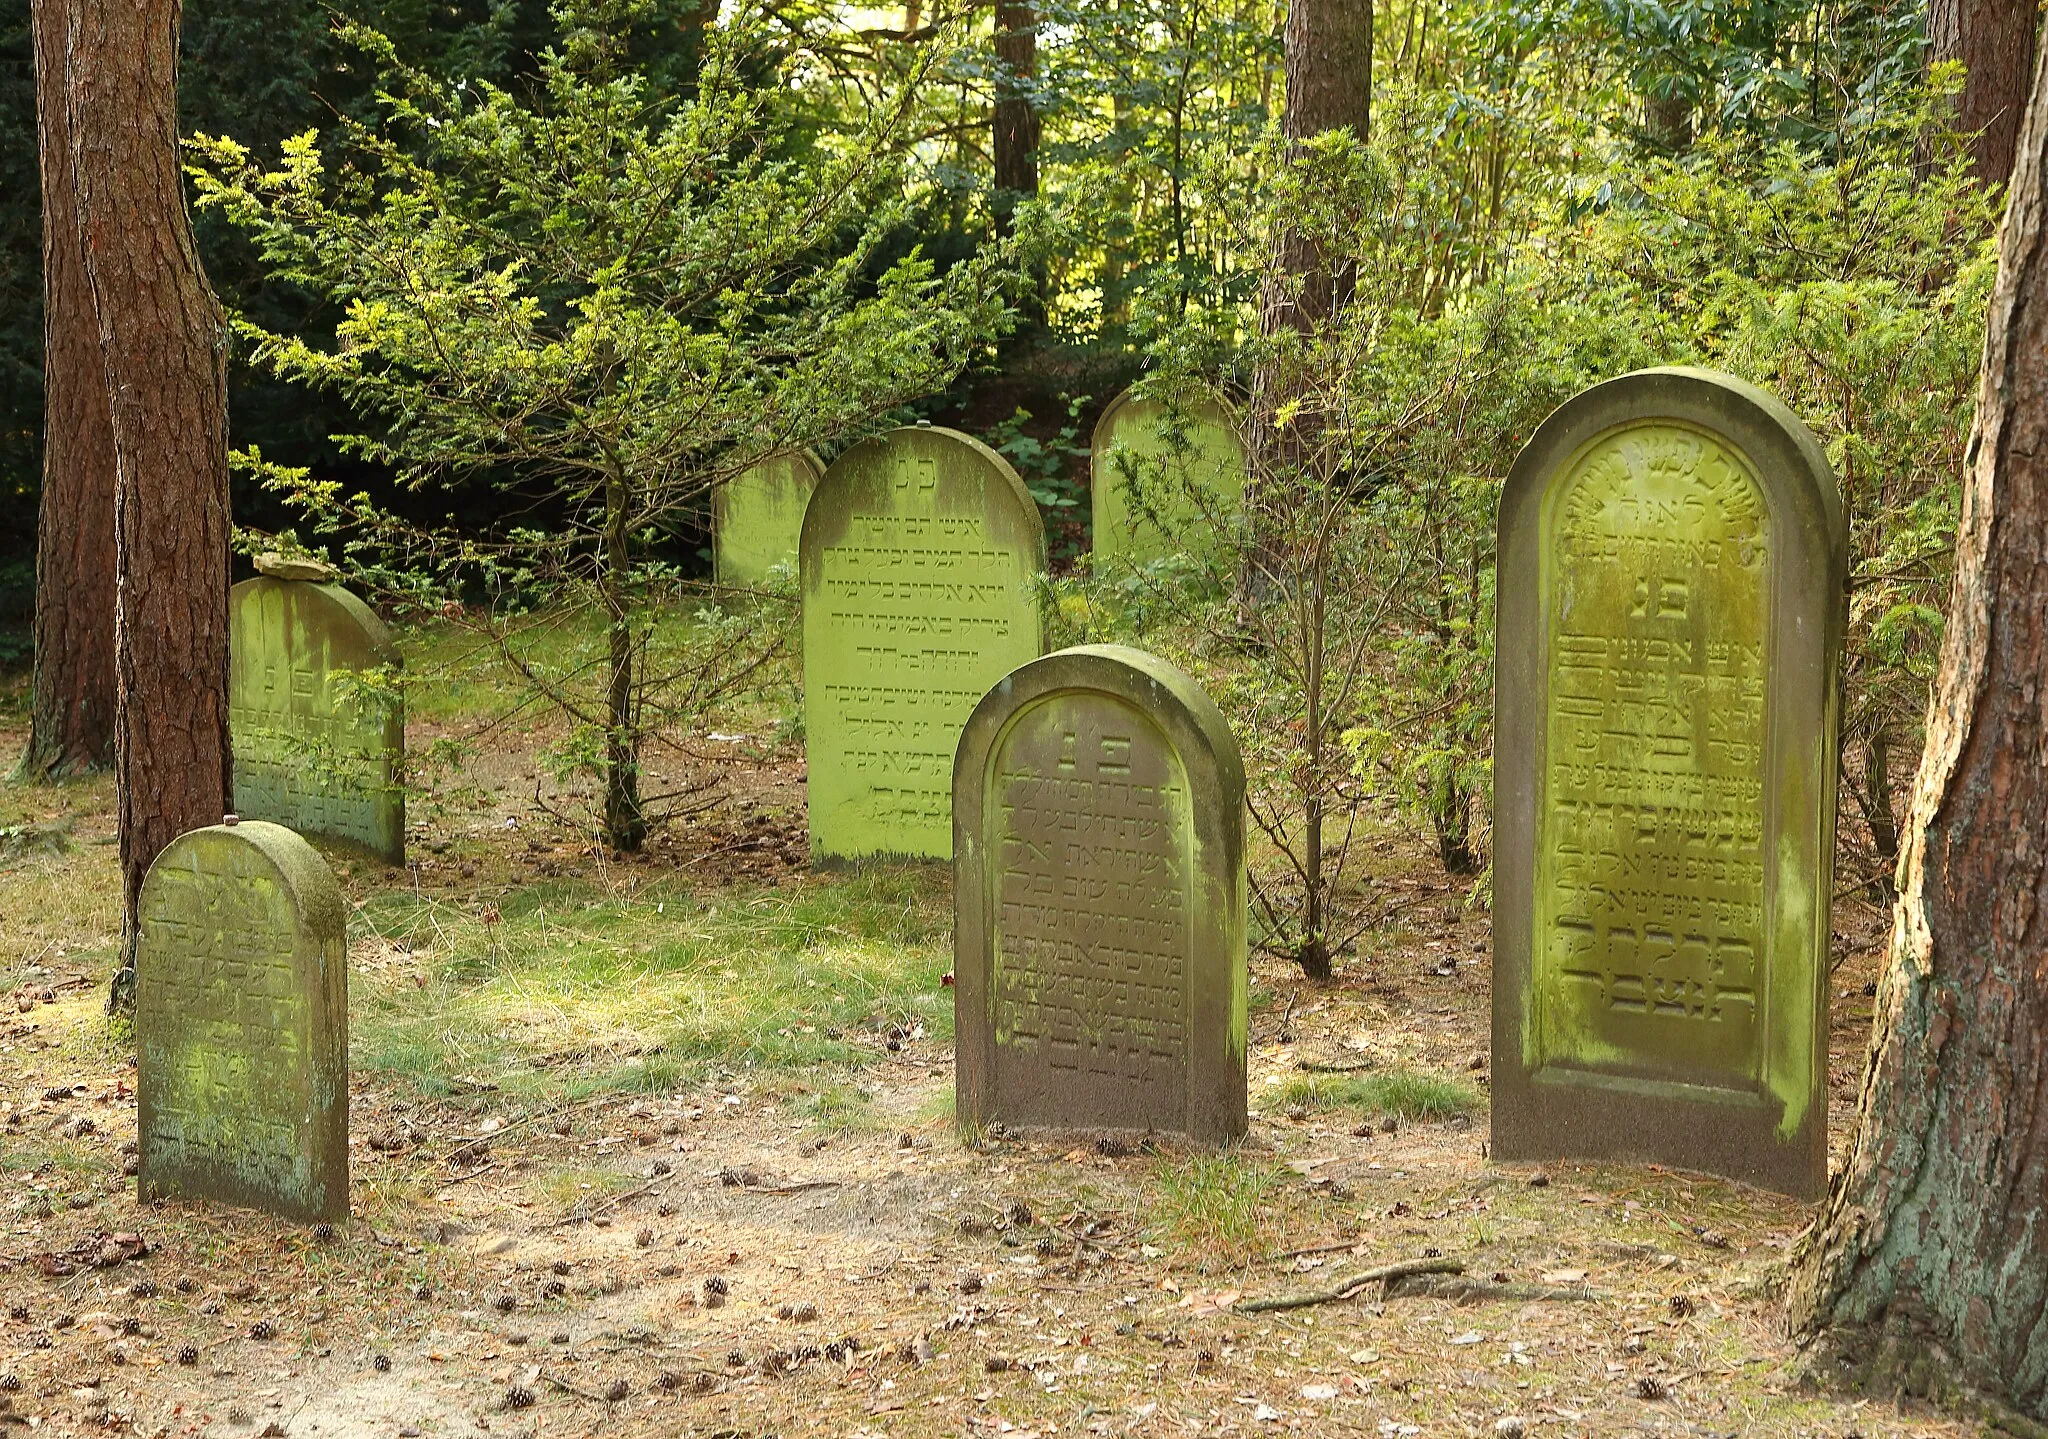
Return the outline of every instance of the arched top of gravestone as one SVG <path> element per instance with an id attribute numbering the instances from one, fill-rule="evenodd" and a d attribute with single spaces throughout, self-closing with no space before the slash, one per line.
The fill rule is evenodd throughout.
<path id="1" fill-rule="evenodd" d="M 1209 504 L 1234 511 L 1241 503 L 1247 459 L 1230 410 L 1221 397 L 1210 391 L 1184 392 L 1177 400 L 1143 395 L 1129 388 L 1112 400 L 1098 420 L 1091 439 L 1090 476 L 1093 549 L 1098 557 L 1147 561 L 1170 551 L 1207 548 L 1201 537 L 1215 515 L 1203 516 L 1204 503 L 1185 491 L 1189 485 L 1213 496 Z M 1133 514 L 1125 471 L 1116 461 L 1121 451 L 1139 460 L 1179 458 L 1180 463 L 1148 482 L 1147 503 L 1158 511 L 1166 532 Z M 1181 451 L 1169 437 L 1175 425 L 1186 448 Z"/>
<path id="2" fill-rule="evenodd" d="M 145 880 L 140 908 L 147 911 L 152 897 L 151 882 L 162 872 L 226 872 L 220 858 L 237 849 L 258 856 L 278 881 L 306 932 L 314 934 L 339 933 L 344 931 L 345 907 L 339 885 L 329 865 L 310 843 L 290 828 L 266 821 L 240 820 L 234 824 L 222 824 L 189 831 L 173 840 L 153 860 Z"/>
<path id="3" fill-rule="evenodd" d="M 861 441 L 840 455 L 826 470 L 805 513 L 800 549 L 803 582 L 807 592 L 817 583 L 817 560 L 825 549 L 845 540 L 856 513 L 890 512 L 893 487 L 929 464 L 938 480 L 934 497 L 937 513 L 977 519 L 988 525 L 988 538 L 996 544 L 1028 551 L 1034 573 L 1046 569 L 1046 540 L 1042 515 L 1028 488 L 1010 463 L 979 439 L 947 427 L 922 425 L 899 427 Z"/>
<path id="4" fill-rule="evenodd" d="M 1011 720 L 1030 706 L 1065 691 L 1082 690 L 1112 694 L 1127 701 L 1159 725 L 1188 769 L 1190 785 L 1209 788 L 1196 815 L 1216 814 L 1242 834 L 1245 779 L 1240 749 L 1221 710 L 1193 677 L 1167 660 L 1133 647 L 1105 644 L 1069 647 L 1025 664 L 1004 676 L 980 701 L 962 732 L 954 764 L 955 794 L 979 783 L 978 778 Z M 956 802 L 956 856 L 963 841 L 962 815 Z"/>
<path id="5" fill-rule="evenodd" d="M 813 451 L 806 448 L 766 457 L 718 486 L 713 495 L 713 559 L 717 583 L 727 586 L 759 586 L 776 566 L 796 563 L 801 529 L 809 499 L 825 474 L 825 466 Z"/>
<path id="6" fill-rule="evenodd" d="M 1847 524 L 1838 484 L 1819 441 L 1791 409 L 1767 392 L 1736 377 L 1698 367 L 1659 367 L 1634 372 L 1586 389 L 1565 402 L 1545 420 L 1517 458 L 1504 487 L 1497 524 L 1504 561 L 1513 535 L 1525 536 L 1533 543 L 1539 530 L 1537 510 L 1554 480 L 1575 472 L 1574 460 L 1593 444 L 1618 429 L 1639 425 L 1671 425 L 1701 429 L 1728 442 L 1748 460 L 1764 490 L 1773 525 L 1793 527 L 1781 533 L 1781 553 L 1827 556 L 1832 580 L 1837 594 L 1847 565 Z"/>
<path id="7" fill-rule="evenodd" d="M 1091 434 L 1091 457 L 1099 456 L 1107 445 L 1114 442 L 1121 427 L 1150 418 L 1169 409 L 1166 400 L 1139 393 L 1139 386 L 1131 386 L 1116 395 L 1101 413 Z M 1233 413 L 1222 397 L 1210 391 L 1197 392 L 1192 402 L 1183 402 L 1181 409 L 1184 418 L 1192 422 L 1210 424 L 1229 437 L 1234 447 L 1242 457 L 1243 447 L 1236 434 Z"/>
<path id="8" fill-rule="evenodd" d="M 402 666 L 403 658 L 388 626 L 367 603 L 341 584 L 258 576 L 233 586 L 230 597 L 231 614 L 239 613 L 244 603 L 259 600 L 267 594 L 280 594 L 309 621 L 318 623 L 332 660 L 351 668 L 367 668 L 378 665 Z"/>

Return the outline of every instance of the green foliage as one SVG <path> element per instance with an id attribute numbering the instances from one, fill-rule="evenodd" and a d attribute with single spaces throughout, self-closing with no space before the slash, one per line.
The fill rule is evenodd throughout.
<path id="1" fill-rule="evenodd" d="M 1849 512 L 1851 548 L 1844 738 L 1848 793 L 1865 820 L 1873 850 L 1861 857 L 1872 876 L 1889 873 L 1905 808 L 1897 774 L 1913 765 L 1949 587 L 1958 497 L 1991 282 L 1999 197 L 1970 178 L 1964 148 L 1938 129 L 1951 76 L 1942 76 L 1909 110 L 1917 125 L 1866 127 L 1823 154 L 1737 132 L 1704 137 L 1689 157 L 1646 164 L 1583 238 L 1588 265 L 1613 269 L 1675 325 L 1707 362 L 1754 380 L 1796 409 L 1825 445 Z"/>
<path id="2" fill-rule="evenodd" d="M 1011 242 L 942 272 L 916 250 L 885 263 L 882 252 L 915 216 L 903 187 L 904 96 L 886 94 L 827 142 L 802 144 L 808 101 L 769 68 L 765 18 L 750 11 L 707 26 L 693 93 L 663 97 L 626 53 L 637 4 L 576 0 L 557 10 L 558 44 L 540 54 L 533 101 L 492 85 L 447 84 L 402 63 L 389 39 L 357 25 L 342 31 L 391 80 L 379 122 L 347 124 L 347 163 L 330 163 L 310 131 L 286 142 L 279 167 L 265 170 L 231 139 L 196 141 L 198 202 L 252 236 L 272 274 L 326 297 L 342 310 L 332 344 L 239 321 L 257 363 L 283 379 L 341 395 L 364 427 L 335 438 L 344 453 L 394 471 L 406 489 L 489 486 L 516 522 L 481 528 L 431 527 L 336 482 L 244 452 L 242 463 L 343 542 L 363 578 L 429 612 L 482 596 L 477 620 L 577 731 L 561 752 L 567 769 L 603 780 L 602 830 L 613 845 L 636 849 L 651 819 L 638 782 L 646 736 L 699 715 L 761 671 L 788 634 L 762 610 L 722 624 L 708 613 L 689 632 L 696 651 L 674 655 L 647 619 L 649 598 L 683 580 L 657 545 L 695 518 L 714 486 L 778 451 L 846 443 L 896 407 L 943 386 L 1009 322 L 1007 296 L 1036 237 L 1031 210 L 1019 215 Z M 564 672 L 524 663 L 507 627 L 521 612 L 544 607 L 561 614 L 590 606 L 606 620 L 605 652 Z"/>

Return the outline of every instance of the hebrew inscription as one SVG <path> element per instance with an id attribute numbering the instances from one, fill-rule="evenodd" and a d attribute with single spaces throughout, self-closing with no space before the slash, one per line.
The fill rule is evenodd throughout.
<path id="1" fill-rule="evenodd" d="M 1182 1109 L 1188 1053 L 1188 795 L 1186 778 L 1161 733 L 1142 715 L 1111 696 L 1079 695 L 1049 700 L 1019 718 L 998 751 L 996 785 L 1001 824 L 996 936 L 992 985 L 998 1066 L 1024 1065 L 1107 1086 L 1120 1122 L 1139 1128 L 1170 1124 Z"/>
<path id="2" fill-rule="evenodd" d="M 1043 563 L 1043 533 L 1035 505 L 999 458 L 962 437 L 936 429 L 906 429 L 858 447 L 837 461 L 815 500 L 805 531 L 804 620 L 810 811 L 814 857 L 829 860 L 881 855 L 944 858 L 952 854 L 951 773 L 959 731 L 979 698 L 1004 672 L 1040 653 L 1042 634 L 1035 584 Z"/>
<path id="3" fill-rule="evenodd" d="M 956 1097 L 960 1122 L 1173 1132 L 1211 1143 L 1242 1135 L 1246 1121 L 1246 907 L 1243 770 L 1234 740 L 1219 711 L 1188 675 L 1156 657 L 1119 646 L 1085 646 L 1036 660 L 1003 679 L 978 703 L 962 737 L 954 770 L 954 798 L 962 846 L 955 865 Z"/>
<path id="4" fill-rule="evenodd" d="M 1614 1068 L 1690 1083 L 1754 1087 L 1760 1074 L 1758 955 L 1764 950 L 1763 761 L 1766 740 L 1765 661 L 1770 565 L 1763 494 L 1742 461 L 1706 434 L 1653 424 L 1619 431 L 1596 444 L 1561 484 L 1551 542 L 1548 799 L 1541 840 L 1539 966 L 1545 1057 L 1550 1063 Z"/>
<path id="5" fill-rule="evenodd" d="M 388 677 L 403 663 L 385 627 L 359 599 L 337 586 L 261 577 L 236 586 L 231 595 L 230 714 L 237 814 L 287 825 L 301 833 L 352 842 L 393 863 L 403 862 L 403 704 Z"/>
<path id="6" fill-rule="evenodd" d="M 342 910 L 339 892 L 323 861 L 302 839 L 279 826 L 252 822 L 191 832 L 169 845 L 152 866 L 141 897 L 137 989 L 141 1175 L 144 1198 L 170 1194 L 220 1199 L 302 1217 L 346 1214 L 346 1019 Z"/>

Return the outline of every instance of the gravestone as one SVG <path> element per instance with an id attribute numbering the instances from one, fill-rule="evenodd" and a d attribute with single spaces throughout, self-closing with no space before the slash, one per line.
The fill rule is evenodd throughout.
<path id="1" fill-rule="evenodd" d="M 141 1200 L 172 1196 L 223 1201 L 305 1220 L 347 1218 L 349 1202 L 346 967 L 343 900 L 331 870 L 308 842 L 284 827 L 258 820 L 188 831 L 163 849 L 148 870 L 139 901 L 136 1010 Z"/>
<path id="2" fill-rule="evenodd" d="M 229 694 L 236 812 L 244 817 L 278 822 L 305 834 L 354 844 L 394 865 L 404 863 L 404 714 L 401 694 L 377 677 L 403 665 L 387 627 L 363 601 L 339 585 L 264 574 L 235 586 L 230 595 L 231 660 Z"/>
<path id="3" fill-rule="evenodd" d="M 864 441 L 836 459 L 812 497 L 802 533 L 801 568 L 809 823 L 813 862 L 833 864 L 875 857 L 946 859 L 952 853 L 951 773 L 959 731 L 981 696 L 1003 675 L 1044 650 L 1038 579 L 1046 564 L 1044 528 L 1035 502 L 1009 464 L 983 444 L 955 431 L 918 425 Z"/>
<path id="4" fill-rule="evenodd" d="M 1826 1184 L 1826 998 L 1847 535 L 1837 484 L 1815 439 L 1786 407 L 1750 385 L 1702 370 L 1644 370 L 1589 389 L 1558 409 L 1533 436 L 1507 480 L 1499 516 L 1495 826 L 1492 1153 L 1502 1159 L 1642 1159 L 1711 1171 L 1810 1199 Z"/>
<path id="5" fill-rule="evenodd" d="M 961 738 L 954 770 L 956 1084 L 958 1121 L 972 1129 L 992 1124 L 1169 1132 L 1216 1144 L 1246 1131 L 1247 955 L 1243 769 L 1236 743 L 1216 706 L 1187 674 L 1155 656 L 1120 646 L 1086 646 L 1039 658 L 1003 678 L 978 704 Z"/>
<path id="6" fill-rule="evenodd" d="M 1125 391 L 1109 404 L 1095 427 L 1091 447 L 1092 550 L 1098 561 L 1117 560 L 1140 563 L 1206 544 L 1216 521 L 1235 516 L 1242 506 L 1246 471 L 1245 454 L 1226 407 L 1211 396 L 1175 411 L 1162 401 Z M 1150 519 L 1152 513 L 1165 523 L 1165 532 Z"/>
<path id="7" fill-rule="evenodd" d="M 714 495 L 714 568 L 717 583 L 722 587 L 757 588 L 766 584 L 777 566 L 796 567 L 804 514 L 810 497 L 825 472 L 816 457 L 807 451 L 770 457 L 719 487 Z"/>

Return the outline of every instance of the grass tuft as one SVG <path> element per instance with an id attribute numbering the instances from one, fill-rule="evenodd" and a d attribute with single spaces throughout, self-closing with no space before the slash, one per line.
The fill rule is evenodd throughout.
<path id="1" fill-rule="evenodd" d="M 1231 1265 L 1245 1264 L 1266 1251 L 1270 1227 L 1261 1219 L 1261 1202 L 1281 1178 L 1279 1169 L 1233 1151 L 1219 1154 L 1196 1156 L 1160 1169 L 1157 1178 L 1159 1193 L 1156 1208 L 1158 1233 L 1183 1251 Z"/>
<path id="2" fill-rule="evenodd" d="M 1477 1093 L 1465 1085 L 1438 1076 L 1397 1069 L 1358 1074 L 1296 1073 L 1275 1089 L 1270 1108 L 1300 1107 L 1318 1111 L 1348 1110 L 1375 1117 L 1393 1117 L 1409 1121 L 1441 1121 L 1472 1112 L 1481 1104 Z"/>

